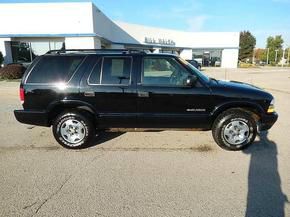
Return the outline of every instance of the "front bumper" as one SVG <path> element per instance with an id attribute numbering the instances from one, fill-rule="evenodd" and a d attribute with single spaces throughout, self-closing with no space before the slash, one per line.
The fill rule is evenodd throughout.
<path id="1" fill-rule="evenodd" d="M 259 130 L 262 131 L 268 130 L 274 125 L 278 118 L 278 115 L 275 111 L 274 113 L 268 114 L 263 115 L 260 120 L 259 125 Z"/>
<path id="2" fill-rule="evenodd" d="M 48 115 L 46 111 L 40 111 L 22 110 L 14 110 L 14 114 L 16 119 L 20 122 L 26 124 L 41 126 L 45 126 L 47 127 L 49 126 Z"/>

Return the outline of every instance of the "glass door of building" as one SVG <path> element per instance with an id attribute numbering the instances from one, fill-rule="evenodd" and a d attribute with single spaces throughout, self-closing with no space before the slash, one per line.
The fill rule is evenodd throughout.
<path id="1" fill-rule="evenodd" d="M 192 49 L 193 59 L 199 62 L 204 67 L 219 67 L 221 66 L 222 54 L 222 49 Z"/>

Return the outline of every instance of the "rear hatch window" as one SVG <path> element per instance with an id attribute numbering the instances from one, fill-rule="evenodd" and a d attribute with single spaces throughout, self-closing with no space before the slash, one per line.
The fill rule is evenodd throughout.
<path id="1" fill-rule="evenodd" d="M 84 58 L 84 56 L 43 56 L 34 67 L 31 72 L 28 76 L 26 83 L 49 83 L 68 82 L 73 75 L 76 70 L 81 63 Z"/>

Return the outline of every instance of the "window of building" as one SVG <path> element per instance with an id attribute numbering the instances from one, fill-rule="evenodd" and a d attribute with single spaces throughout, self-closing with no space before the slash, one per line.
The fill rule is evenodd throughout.
<path id="1" fill-rule="evenodd" d="M 27 80 L 27 83 L 41 83 L 64 82 L 68 82 L 79 65 L 84 58 L 84 56 L 43 56 L 35 66 L 31 72 Z"/>
<path id="2" fill-rule="evenodd" d="M 26 62 L 31 62 L 32 60 L 32 56 L 30 47 L 30 43 L 26 42 L 20 42 L 12 41 L 10 45 L 11 45 L 11 49 L 13 62 L 17 63 Z"/>
<path id="3" fill-rule="evenodd" d="M 65 48 L 65 46 L 64 42 L 58 41 L 49 41 L 33 42 L 29 42 L 11 41 L 11 45 L 12 57 L 14 63 L 29 63 L 33 61 L 36 57 L 44 54 L 50 50 L 57 50 Z"/>
<path id="4" fill-rule="evenodd" d="M 143 72 L 142 83 L 146 85 L 160 85 L 179 86 L 183 86 L 184 84 L 185 79 L 189 76 L 189 74 L 186 69 L 182 66 L 173 58 L 155 58 L 145 57 L 143 63 Z"/>
<path id="5" fill-rule="evenodd" d="M 130 76 L 131 70 L 132 59 L 128 57 L 105 57 L 103 60 L 103 64 L 101 78 L 101 84 L 125 84 L 125 85 L 129 84 L 130 80 Z"/>
<path id="6" fill-rule="evenodd" d="M 30 45 L 31 50 L 33 57 L 42 55 L 46 53 L 46 52 L 50 50 L 50 43 L 48 42 L 31 42 Z"/>
<path id="7" fill-rule="evenodd" d="M 192 54 L 193 52 L 193 59 L 197 61 L 203 65 L 201 66 L 208 67 L 220 67 L 221 65 L 222 53 L 222 49 L 193 49 Z"/>

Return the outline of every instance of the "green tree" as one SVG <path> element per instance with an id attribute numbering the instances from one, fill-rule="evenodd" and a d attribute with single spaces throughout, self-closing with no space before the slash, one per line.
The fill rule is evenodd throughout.
<path id="1" fill-rule="evenodd" d="M 255 47 L 256 43 L 256 38 L 248 31 L 244 31 L 240 32 L 240 42 L 239 59 L 241 61 L 245 61 L 248 59 L 252 60 L 253 55 L 253 51 Z"/>
<path id="2" fill-rule="evenodd" d="M 267 51 L 266 49 L 262 49 L 258 48 L 260 49 L 255 49 L 255 56 L 254 54 L 256 62 L 261 61 L 266 62 L 267 56 Z"/>
<path id="3" fill-rule="evenodd" d="M 278 35 L 274 37 L 270 36 L 267 39 L 267 48 L 269 48 L 269 61 L 270 63 L 278 63 L 281 59 L 283 54 L 283 50 L 282 49 L 284 41 L 281 35 Z M 275 61 L 276 53 L 277 51 L 277 58 L 276 62 Z"/>
<path id="4" fill-rule="evenodd" d="M 4 58 L 2 52 L 0 50 L 0 69 L 2 65 L 3 64 Z"/>

